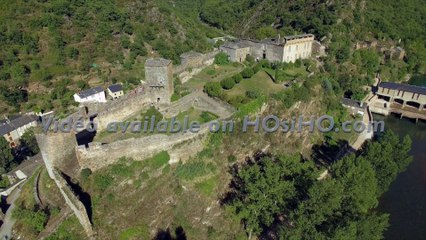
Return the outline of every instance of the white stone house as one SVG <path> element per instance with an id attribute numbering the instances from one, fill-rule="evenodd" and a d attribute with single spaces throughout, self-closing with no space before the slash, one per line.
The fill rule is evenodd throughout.
<path id="1" fill-rule="evenodd" d="M 120 84 L 116 84 L 112 85 L 107 88 L 107 92 L 109 96 L 113 99 L 117 99 L 124 95 L 124 90 L 123 92 L 122 85 Z"/>
<path id="2" fill-rule="evenodd" d="M 38 117 L 34 115 L 21 115 L 23 116 L 19 116 L 12 118 L 7 118 L 3 120 L 0 120 L 0 136 L 3 136 L 9 143 L 11 147 L 15 147 L 18 146 L 19 142 L 20 139 L 25 132 L 27 130 L 32 127 L 36 126 L 38 121 Z"/>
<path id="3" fill-rule="evenodd" d="M 102 87 L 97 87 L 82 91 L 79 93 L 74 94 L 74 100 L 79 103 L 96 103 L 96 102 L 100 103 L 104 103 L 106 102 L 106 98 L 105 93 Z"/>

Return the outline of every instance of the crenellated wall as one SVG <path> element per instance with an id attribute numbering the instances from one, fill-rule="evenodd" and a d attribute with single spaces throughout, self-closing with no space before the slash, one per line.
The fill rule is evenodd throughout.
<path id="1" fill-rule="evenodd" d="M 81 168 L 88 168 L 95 171 L 112 164 L 118 161 L 122 157 L 132 158 L 136 160 L 143 160 L 152 156 L 162 151 L 170 151 L 175 145 L 189 141 L 194 140 L 208 132 L 208 124 L 204 124 L 197 133 L 187 132 L 186 133 L 182 132 L 169 135 L 163 134 L 157 134 L 140 138 L 132 138 L 107 144 L 95 143 L 91 143 L 87 149 L 85 146 L 79 146 L 76 150 L 78 162 Z M 190 147 L 186 146 L 188 155 L 191 151 Z"/>

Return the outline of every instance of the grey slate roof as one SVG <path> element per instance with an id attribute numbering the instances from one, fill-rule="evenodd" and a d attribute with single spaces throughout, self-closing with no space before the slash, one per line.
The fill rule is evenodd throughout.
<path id="1" fill-rule="evenodd" d="M 5 119 L 0 121 L 0 136 L 2 136 L 17 129 L 30 123 L 38 120 L 38 117 L 34 115 L 21 115 L 23 116 L 19 116 L 11 118 L 10 121 L 9 121 Z"/>
<path id="2" fill-rule="evenodd" d="M 115 93 L 116 92 L 122 91 L 122 85 L 120 84 L 115 84 L 108 87 L 108 88 L 111 92 Z"/>
<path id="3" fill-rule="evenodd" d="M 287 40 L 304 39 L 302 38 L 314 37 L 314 35 L 312 34 L 301 34 L 301 35 L 285 36 L 284 39 Z"/>
<path id="4" fill-rule="evenodd" d="M 78 94 L 80 98 L 86 98 L 88 97 L 104 91 L 102 87 L 97 87 L 93 88 L 82 91 L 79 93 Z"/>
<path id="5" fill-rule="evenodd" d="M 224 44 L 223 47 L 234 49 L 238 49 L 250 47 L 250 43 L 249 45 L 246 41 L 248 40 L 238 40 L 240 41 L 233 42 L 229 42 Z"/>
<path id="6" fill-rule="evenodd" d="M 383 82 L 379 84 L 379 87 L 392 89 L 415 93 L 426 95 L 426 88 L 424 87 L 416 86 L 407 84 L 395 83 L 387 82 Z"/>
<path id="7" fill-rule="evenodd" d="M 151 58 L 146 60 L 145 66 L 150 67 L 163 67 L 168 66 L 171 62 L 171 61 L 166 59 L 160 58 L 154 58 L 156 59 Z"/>

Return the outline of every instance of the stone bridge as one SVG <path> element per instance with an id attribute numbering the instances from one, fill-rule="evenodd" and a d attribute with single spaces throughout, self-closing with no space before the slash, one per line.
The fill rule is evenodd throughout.
<path id="1" fill-rule="evenodd" d="M 376 96 L 370 100 L 370 105 L 373 112 L 385 115 L 392 113 L 400 114 L 402 117 L 406 117 L 416 119 L 426 119 L 426 88 L 422 87 L 404 84 L 392 83 L 388 82 L 384 82 L 379 84 L 375 93 Z"/>

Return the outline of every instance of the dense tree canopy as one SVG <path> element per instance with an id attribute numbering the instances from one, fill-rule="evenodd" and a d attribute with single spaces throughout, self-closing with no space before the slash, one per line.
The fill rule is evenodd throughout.
<path id="1" fill-rule="evenodd" d="M 8 142 L 1 136 L 0 139 L 0 174 L 5 173 L 8 169 L 13 159 L 12 150 L 10 147 Z"/>
<path id="2" fill-rule="evenodd" d="M 241 219 L 246 229 L 248 234 L 261 234 L 279 227 L 279 234 L 282 239 L 382 239 L 384 231 L 388 228 L 388 215 L 378 213 L 374 210 L 378 204 L 378 199 L 384 191 L 395 178 L 398 172 L 403 171 L 410 162 L 409 150 L 412 144 L 407 136 L 402 141 L 392 132 L 387 132 L 376 141 L 368 142 L 365 153 L 360 155 L 350 154 L 330 165 L 330 176 L 321 180 L 315 180 L 319 170 L 309 161 L 304 160 L 298 156 L 260 157 L 241 166 L 234 176 L 230 198 L 227 202 Z"/>

